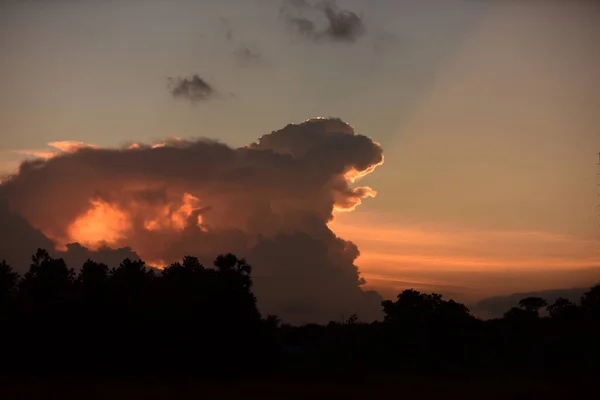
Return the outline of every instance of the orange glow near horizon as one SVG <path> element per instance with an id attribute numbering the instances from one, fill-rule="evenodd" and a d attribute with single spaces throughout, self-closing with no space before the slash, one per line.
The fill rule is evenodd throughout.
<path id="1" fill-rule="evenodd" d="M 471 300 L 485 296 L 531 290 L 543 290 L 591 285 L 600 280 L 600 253 L 596 239 L 545 232 L 525 231 L 478 230 L 454 226 L 422 223 L 399 224 L 358 221 L 356 215 L 347 215 L 336 219 L 328 224 L 335 234 L 356 244 L 361 253 L 355 262 L 366 281 L 365 289 L 373 289 L 392 297 L 405 288 L 413 288 L 426 291 L 459 292 Z"/>
<path id="2" fill-rule="evenodd" d="M 544 232 L 480 230 L 413 225 L 400 228 L 385 228 L 378 225 L 361 224 L 356 226 L 337 220 L 328 225 L 337 235 L 356 242 L 361 250 L 360 263 L 390 263 L 399 267 L 410 268 L 435 265 L 437 269 L 472 271 L 499 269 L 530 269 L 541 270 L 600 267 L 600 254 L 596 240 Z"/>

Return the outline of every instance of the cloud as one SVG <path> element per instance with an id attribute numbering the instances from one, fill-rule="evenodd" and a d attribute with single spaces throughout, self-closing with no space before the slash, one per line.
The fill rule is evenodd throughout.
<path id="1" fill-rule="evenodd" d="M 31 156 L 44 159 L 49 159 L 61 153 L 70 153 L 75 152 L 82 149 L 89 148 L 99 148 L 99 146 L 92 144 L 87 144 L 82 142 L 76 141 L 55 141 L 47 144 L 50 149 L 28 149 L 16 150 L 14 153 L 22 155 Z"/>
<path id="2" fill-rule="evenodd" d="M 0 183 L 1 183 L 9 178 L 11 174 L 13 174 L 17 171 L 22 159 L 23 158 L 10 151 L 0 151 Z"/>
<path id="3" fill-rule="evenodd" d="M 229 25 L 229 21 L 225 18 L 220 17 L 219 20 L 221 24 L 225 30 L 225 37 L 227 41 L 232 42 L 234 39 L 234 33 L 230 26 Z"/>
<path id="4" fill-rule="evenodd" d="M 245 44 L 240 44 L 234 52 L 234 55 L 239 65 L 246 66 L 255 65 L 260 63 L 262 59 L 262 55 L 256 47 Z"/>
<path id="5" fill-rule="evenodd" d="M 36 229 L 24 218 L 18 214 L 10 211 L 6 199 L 0 199 L 0 226 L 4 227 L 0 231 L 0 260 L 5 260 L 18 271 L 22 273 L 29 267 L 30 258 L 39 247 L 49 250 L 53 256 L 63 258 L 70 267 L 79 268 L 88 258 L 112 266 L 117 266 L 124 258 L 139 259 L 138 255 L 129 248 L 121 248 L 113 249 L 106 247 L 100 247 L 94 251 L 87 249 L 76 243 L 66 245 L 63 250 L 54 249 L 55 243 L 40 231 Z"/>
<path id="6" fill-rule="evenodd" d="M 345 10 L 340 9 L 334 1 L 324 1 L 316 3 L 312 3 L 305 0 L 290 0 L 282 7 L 281 14 L 288 25 L 301 34 L 315 41 L 328 40 L 351 43 L 357 41 L 366 31 L 364 23 L 361 17 L 353 11 Z M 325 21 L 325 26 L 319 27 L 317 23 L 319 18 Z"/>
<path id="7" fill-rule="evenodd" d="M 184 254 L 196 255 L 209 264 L 217 253 L 232 252 L 247 259 L 254 267 L 255 290 L 262 313 L 275 313 L 292 322 L 323 322 L 356 312 L 366 320 L 380 317 L 380 295 L 362 289 L 363 281 L 354 263 L 360 252 L 353 243 L 336 236 L 327 225 L 336 212 L 351 211 L 366 197 L 376 194 L 369 187 L 355 187 L 352 182 L 369 173 L 384 161 L 381 147 L 366 136 L 356 134 L 351 126 L 338 119 L 322 118 L 288 126 L 263 136 L 256 142 L 237 149 L 208 139 L 189 141 L 169 138 L 158 146 L 140 144 L 117 149 L 87 148 L 69 153 L 61 153 L 47 160 L 26 161 L 21 165 L 19 173 L 0 185 L 0 197 L 4 198 L 12 216 L 22 222 L 6 219 L 2 226 L 27 223 L 32 229 L 17 242 L 26 244 L 23 254 L 40 245 L 55 245 L 58 251 L 75 254 L 90 251 L 104 254 L 110 249 L 130 249 L 151 264 L 164 265 L 180 259 Z M 69 247 L 69 243 L 79 243 L 87 248 Z"/>
<path id="8" fill-rule="evenodd" d="M 99 146 L 93 144 L 89 144 L 77 141 L 55 141 L 47 144 L 51 147 L 63 152 L 74 152 L 86 148 L 98 148 Z"/>
<path id="9" fill-rule="evenodd" d="M 387 49 L 394 45 L 398 43 L 399 39 L 397 35 L 385 30 L 383 30 L 376 35 L 374 39 L 374 49 L 376 53 L 381 54 L 387 51 Z"/>
<path id="10" fill-rule="evenodd" d="M 193 104 L 200 102 L 207 101 L 213 98 L 216 94 L 215 89 L 203 79 L 196 74 L 192 76 L 184 78 L 179 77 L 175 78 L 168 78 L 168 88 L 174 98 L 187 100 Z"/>
<path id="11" fill-rule="evenodd" d="M 246 67 L 256 65 L 262 61 L 263 55 L 256 45 L 250 44 L 247 42 L 238 40 L 236 35 L 230 26 L 228 20 L 224 18 L 220 18 L 221 25 L 225 30 L 223 34 L 226 42 L 235 46 L 233 53 L 235 62 L 241 66 Z"/>
<path id="12" fill-rule="evenodd" d="M 37 158 L 48 159 L 49 159 L 53 157 L 58 153 L 54 150 L 48 150 L 31 149 L 27 149 L 23 150 L 18 150 L 14 153 L 26 156 L 32 156 Z"/>

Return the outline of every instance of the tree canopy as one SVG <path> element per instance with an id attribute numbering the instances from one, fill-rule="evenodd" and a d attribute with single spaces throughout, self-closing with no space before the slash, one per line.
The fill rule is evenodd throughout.
<path id="1" fill-rule="evenodd" d="M 346 376 L 393 373 L 474 373 L 524 370 L 548 373 L 593 370 L 599 351 L 595 351 L 600 323 L 600 285 L 596 285 L 584 294 L 579 304 L 560 297 L 551 304 L 539 297 L 525 297 L 500 320 L 482 321 L 472 316 L 466 306 L 435 293 L 422 293 L 413 289 L 402 290 L 394 300 L 383 300 L 384 320 L 365 324 L 356 313 L 323 325 L 290 326 L 274 314 L 262 317 L 253 291 L 252 268 L 245 260 L 232 254 L 217 255 L 212 266 L 204 266 L 197 257 L 187 256 L 161 270 L 149 267 L 141 260 L 126 259 L 114 267 L 88 260 L 76 270 L 40 248 L 32 257 L 28 271 L 21 277 L 5 262 L 0 262 L 0 337 L 2 341 L 4 369 L 12 373 L 28 371 L 82 374 L 101 371 L 116 374 L 200 374 L 204 376 L 232 377 L 264 374 L 339 375 Z M 549 315 L 539 316 L 545 306 Z"/>

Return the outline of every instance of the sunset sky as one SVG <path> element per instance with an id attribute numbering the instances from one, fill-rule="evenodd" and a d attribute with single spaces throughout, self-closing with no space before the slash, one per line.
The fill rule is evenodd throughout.
<path id="1" fill-rule="evenodd" d="M 337 7 L 355 12 L 364 25 L 364 32 L 353 41 L 317 40 L 296 31 L 282 15 L 282 6 L 293 7 L 282 0 L 170 1 L 33 0 L 0 2 L 0 175 L 15 173 L 21 161 L 66 150 L 71 142 L 114 148 L 133 143 L 155 143 L 170 137 L 216 139 L 234 148 L 248 145 L 267 133 L 316 117 L 338 117 L 381 146 L 386 161 L 358 183 L 378 192 L 351 212 L 337 213 L 329 226 L 341 238 L 355 242 L 361 254 L 356 262 L 368 286 L 387 298 L 406 288 L 433 291 L 467 302 L 515 292 L 590 286 L 600 281 L 600 230 L 594 208 L 598 200 L 598 153 L 600 149 L 600 65 L 600 4 L 590 1 L 338 0 Z M 168 78 L 190 77 L 196 73 L 216 92 L 208 100 L 190 103 L 169 94 Z M 296 5 L 319 17 L 319 10 L 301 1 Z"/>

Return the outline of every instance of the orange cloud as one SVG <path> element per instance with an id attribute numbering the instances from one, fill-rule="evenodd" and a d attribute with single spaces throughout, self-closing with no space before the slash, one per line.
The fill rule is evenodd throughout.
<path id="1" fill-rule="evenodd" d="M 37 158 L 50 159 L 61 153 L 72 153 L 85 148 L 99 148 L 99 146 L 91 144 L 87 144 L 82 142 L 76 141 L 54 141 L 47 144 L 50 149 L 32 149 L 16 150 L 15 153 L 27 156 L 33 156 Z"/>
<path id="2" fill-rule="evenodd" d="M 4 160 L 0 160 L 0 184 L 6 180 L 7 180 L 10 175 L 18 170 L 19 163 L 18 161 Z"/>
<path id="3" fill-rule="evenodd" d="M 190 217 L 194 211 L 201 210 L 200 199 L 188 193 L 184 193 L 180 206 L 170 204 L 165 206 L 158 210 L 158 215 L 154 218 L 149 219 L 143 223 L 146 230 L 153 231 L 164 229 L 172 229 L 177 231 L 181 231 L 185 228 Z M 203 220 L 202 216 L 198 215 L 195 222 L 206 230 L 208 229 L 202 224 Z"/>
<path id="4" fill-rule="evenodd" d="M 105 245 L 109 246 L 117 244 L 119 240 L 123 239 L 132 226 L 129 217 L 126 212 L 111 204 L 100 200 L 92 200 L 90 209 L 83 215 L 77 218 L 71 223 L 67 229 L 68 235 L 68 241 L 65 243 L 57 243 L 60 248 L 66 249 L 66 244 L 76 242 L 92 250 L 96 250 Z"/>
<path id="5" fill-rule="evenodd" d="M 87 144 L 82 142 L 76 141 L 55 141 L 47 144 L 51 147 L 57 149 L 62 152 L 66 152 L 69 153 L 77 151 L 84 148 L 99 148 L 99 146 L 91 144 Z"/>
<path id="6" fill-rule="evenodd" d="M 48 240 L 68 252 L 70 242 L 77 242 L 92 250 L 128 248 L 150 263 L 164 265 L 175 261 L 188 254 L 197 256 L 204 262 L 211 262 L 216 254 L 231 252 L 246 258 L 254 267 L 255 289 L 264 311 L 300 322 L 328 321 L 353 311 L 366 318 L 376 318 L 381 314 L 380 295 L 362 290 L 363 282 L 354 262 L 359 253 L 355 245 L 336 236 L 327 226 L 335 210 L 352 211 L 364 198 L 374 196 L 376 192 L 367 187 L 354 188 L 351 184 L 383 163 L 382 148 L 366 136 L 355 133 L 351 126 L 336 118 L 308 120 L 300 124 L 290 124 L 279 130 L 264 135 L 256 142 L 240 148 L 233 148 L 213 140 L 204 139 L 189 141 L 173 138 L 152 145 L 132 144 L 118 148 L 94 148 L 80 143 L 62 142 L 49 144 L 57 153 L 45 159 L 22 163 L 17 174 L 0 185 L 0 197 L 6 198 L 8 208 L 44 234 L 37 242 Z M 12 255 L 12 259 L 27 259 L 28 255 Z M 16 246 L 10 244 L 3 247 L 9 252 Z"/>

